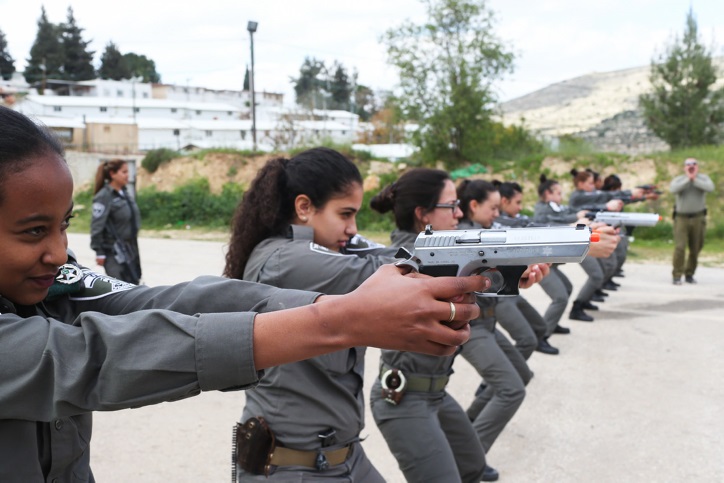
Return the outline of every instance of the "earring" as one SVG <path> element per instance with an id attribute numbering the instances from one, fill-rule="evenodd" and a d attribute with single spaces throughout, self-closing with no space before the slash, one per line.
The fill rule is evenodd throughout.
<path id="1" fill-rule="evenodd" d="M 300 217 L 300 220 L 303 222 L 307 222 L 308 220 L 308 218 L 306 217 Z"/>

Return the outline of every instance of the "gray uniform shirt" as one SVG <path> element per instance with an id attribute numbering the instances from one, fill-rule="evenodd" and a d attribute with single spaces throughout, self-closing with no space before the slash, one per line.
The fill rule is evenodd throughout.
<path id="1" fill-rule="evenodd" d="M 365 347 L 357 347 L 266 370 L 265 376 L 254 390 L 247 392 L 242 420 L 255 416 L 263 416 L 278 439 L 284 446 L 302 450 L 317 450 L 320 446 L 319 434 L 331 428 L 336 431 L 337 444 L 345 445 L 357 440 L 364 425 L 364 409 L 363 380 Z M 356 247 L 353 254 L 337 253 L 313 243 L 313 229 L 306 227 L 293 225 L 288 228 L 288 236 L 268 238 L 255 247 L 244 271 L 244 279 L 266 283 L 285 288 L 306 288 L 329 294 L 343 294 L 354 290 L 383 264 L 393 262 L 395 251 L 376 244 L 362 248 Z"/>
<path id="2" fill-rule="evenodd" d="M 320 294 L 277 288 L 217 277 L 202 277 L 191 282 L 165 287 L 133 286 L 82 268 L 82 279 L 76 292 L 63 294 L 32 307 L 17 307 L 0 296 L 0 453 L 0 482 L 94 482 L 89 465 L 92 411 L 125 409 L 181 399 L 209 390 L 239 390 L 256 384 L 260 376 L 253 363 L 253 320 L 256 312 L 264 312 L 310 304 Z"/>
<path id="3" fill-rule="evenodd" d="M 107 183 L 93 198 L 91 226 L 91 248 L 96 252 L 97 256 L 113 256 L 112 246 L 115 240 L 108 225 L 112 224 L 115 231 L 119 238 L 126 241 L 135 241 L 139 230 L 141 221 L 138 206 L 124 187 L 122 194 L 110 187 Z"/>
<path id="4" fill-rule="evenodd" d="M 687 175 L 680 175 L 673 179 L 670 185 L 670 192 L 676 194 L 675 209 L 676 213 L 687 214 L 696 214 L 704 211 L 706 207 L 705 202 L 706 193 L 714 190 L 714 185 L 711 179 L 705 174 L 698 173 L 692 182 Z"/>
<path id="5" fill-rule="evenodd" d="M 631 202 L 631 190 L 615 191 L 606 191 L 596 190 L 592 191 L 576 190 L 570 195 L 569 202 L 570 209 L 577 211 L 584 210 L 605 210 L 607 201 L 619 199 L 625 202 Z"/>
<path id="6" fill-rule="evenodd" d="M 560 205 L 552 201 L 547 203 L 538 200 L 534 208 L 534 213 L 533 222 L 541 224 L 562 225 L 569 225 L 576 222 L 578 218 L 577 211 L 572 209 L 566 205 Z"/>
<path id="7" fill-rule="evenodd" d="M 500 216 L 494 222 L 505 227 L 511 227 L 516 228 L 529 226 L 528 225 L 532 222 L 528 216 L 520 214 L 514 217 L 511 216 L 503 211 L 502 210 Z"/>

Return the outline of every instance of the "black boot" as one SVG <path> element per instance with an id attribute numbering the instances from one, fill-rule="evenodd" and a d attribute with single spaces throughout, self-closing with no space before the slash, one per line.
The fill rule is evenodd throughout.
<path id="1" fill-rule="evenodd" d="M 588 301 L 583 301 L 585 302 L 581 302 L 581 305 L 582 309 L 595 311 L 599 310 L 597 306 Z"/>
<path id="2" fill-rule="evenodd" d="M 569 319 L 590 322 L 594 321 L 593 317 L 585 313 L 582 306 L 582 303 L 578 301 L 575 301 L 569 315 Z"/>

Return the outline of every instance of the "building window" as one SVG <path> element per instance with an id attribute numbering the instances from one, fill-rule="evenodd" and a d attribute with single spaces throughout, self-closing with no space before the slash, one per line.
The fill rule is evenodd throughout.
<path id="1" fill-rule="evenodd" d="M 344 131 L 341 131 L 341 135 L 346 135 L 346 131 L 342 130 Z"/>
<path id="2" fill-rule="evenodd" d="M 201 115 L 202 111 L 201 110 L 197 110 L 195 111 L 197 115 Z"/>
<path id="3" fill-rule="evenodd" d="M 148 93 L 144 92 L 143 94 L 143 98 L 148 98 Z"/>
<path id="4" fill-rule="evenodd" d="M 180 134 L 180 130 L 178 129 L 174 129 L 173 131 L 173 135 L 175 136 L 179 136 Z"/>
<path id="5" fill-rule="evenodd" d="M 243 140 L 247 139 L 246 138 L 246 131 L 242 131 L 244 130 L 240 131 L 242 141 Z"/>
<path id="6" fill-rule="evenodd" d="M 232 116 L 233 115 L 232 111 L 227 111 L 228 116 Z"/>
<path id="7" fill-rule="evenodd" d="M 133 108 L 133 109 L 136 113 L 140 112 L 140 108 L 136 107 Z"/>
<path id="8" fill-rule="evenodd" d="M 58 112 L 62 111 L 62 107 L 60 106 L 53 106 L 53 108 L 54 112 Z"/>
<path id="9" fill-rule="evenodd" d="M 211 137 L 212 135 L 212 131 L 210 130 L 206 130 L 205 133 L 206 137 Z"/>
<path id="10" fill-rule="evenodd" d="M 104 106 L 100 107 L 99 108 L 100 112 L 107 112 L 107 107 L 102 107 Z"/>
<path id="11" fill-rule="evenodd" d="M 123 95 L 123 91 L 119 89 L 118 91 L 117 89 L 117 97 L 124 97 Z"/>
<path id="12" fill-rule="evenodd" d="M 108 125 L 104 126 L 103 127 L 103 132 L 106 133 L 110 133 L 111 129 L 110 126 L 106 126 Z"/>
<path id="13" fill-rule="evenodd" d="M 177 108 L 172 108 L 170 109 L 171 113 L 177 113 Z"/>

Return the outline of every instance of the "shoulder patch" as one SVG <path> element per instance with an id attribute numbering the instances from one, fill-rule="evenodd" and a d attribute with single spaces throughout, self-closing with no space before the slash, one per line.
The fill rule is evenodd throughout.
<path id="1" fill-rule="evenodd" d="M 72 300 L 91 300 L 100 298 L 117 293 L 129 290 L 135 287 L 135 285 L 94 272 L 86 268 L 82 268 L 83 277 L 80 290 L 69 297 Z"/>
<path id="2" fill-rule="evenodd" d="M 96 202 L 92 204 L 92 217 L 95 218 L 102 216 L 106 209 L 105 205 L 101 203 Z"/>
<path id="3" fill-rule="evenodd" d="M 326 255 L 339 256 L 346 256 L 338 252 L 335 252 L 313 242 L 310 242 L 309 247 L 311 251 L 322 254 Z"/>

